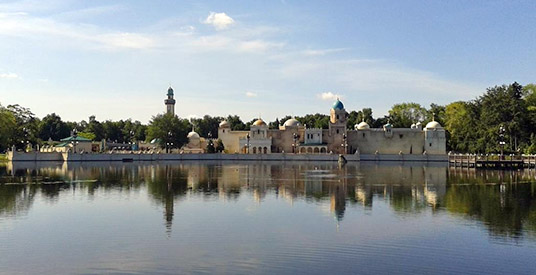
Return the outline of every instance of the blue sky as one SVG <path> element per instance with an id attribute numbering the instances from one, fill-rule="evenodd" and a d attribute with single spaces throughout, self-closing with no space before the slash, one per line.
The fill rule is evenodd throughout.
<path id="1" fill-rule="evenodd" d="M 335 97 L 340 96 L 348 111 L 371 107 L 375 116 L 383 116 L 395 103 L 416 102 L 428 107 L 430 103 L 446 104 L 453 101 L 474 99 L 488 87 L 517 81 L 522 84 L 534 83 L 536 48 L 536 1 L 220 1 L 113 1 L 27 0 L 23 1 L 0 1 L 0 104 L 5 105 L 17 103 L 30 108 L 40 117 L 55 112 L 64 119 L 79 121 L 95 114 L 98 120 L 131 118 L 147 123 L 153 115 L 164 112 L 163 100 L 169 85 L 174 88 L 177 101 L 176 112 L 180 117 L 238 114 L 247 122 L 259 115 L 268 121 L 286 115 L 302 115 L 310 113 L 327 113 Z"/>

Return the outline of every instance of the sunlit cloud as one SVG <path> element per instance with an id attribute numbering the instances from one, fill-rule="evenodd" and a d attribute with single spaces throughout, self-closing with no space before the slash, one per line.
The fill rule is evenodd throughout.
<path id="1" fill-rule="evenodd" d="M 211 25 L 217 30 L 223 30 L 228 28 L 235 23 L 234 19 L 222 12 L 223 13 L 210 12 L 210 13 L 207 18 L 202 22 L 205 24 Z"/>
<path id="2" fill-rule="evenodd" d="M 324 92 L 320 94 L 319 93 L 318 98 L 319 98 L 323 100 L 329 101 L 333 101 L 337 99 L 342 97 L 339 95 L 337 95 L 331 92 Z"/>
<path id="3" fill-rule="evenodd" d="M 18 79 L 20 78 L 17 74 L 13 73 L 1 73 L 0 76 L 0 78 L 7 79 Z"/>
<path id="4" fill-rule="evenodd" d="M 246 97 L 257 97 L 257 93 L 251 92 L 249 91 L 245 93 Z"/>
<path id="5" fill-rule="evenodd" d="M 333 49 L 319 49 L 315 50 L 311 49 L 302 51 L 303 54 L 309 56 L 322 56 L 327 55 L 333 53 L 341 52 L 349 49 L 345 48 L 335 48 Z"/>

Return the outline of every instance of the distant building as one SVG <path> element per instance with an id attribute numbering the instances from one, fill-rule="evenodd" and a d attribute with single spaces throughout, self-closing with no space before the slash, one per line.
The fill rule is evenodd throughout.
<path id="1" fill-rule="evenodd" d="M 174 98 L 174 91 L 171 86 L 170 88 L 169 86 L 167 93 L 167 99 L 165 99 L 166 111 L 167 114 L 170 114 L 175 115 L 175 104 L 176 102 Z"/>
<path id="2" fill-rule="evenodd" d="M 446 154 L 446 138 L 444 128 L 436 121 L 429 122 L 423 129 L 420 121 L 409 128 L 393 128 L 389 122 L 381 128 L 372 128 L 364 121 L 355 125 L 353 130 L 347 130 L 347 121 L 348 115 L 342 102 L 337 98 L 330 111 L 329 129 L 307 128 L 294 118 L 289 119 L 277 129 L 269 129 L 267 124 L 261 118 L 254 122 L 249 131 L 233 131 L 227 120 L 220 123 L 217 137 L 222 140 L 227 152 L 232 153 L 257 154 L 284 153 L 293 153 L 324 154 L 328 153 L 341 154 L 413 154 L 417 155 L 428 154 Z"/>

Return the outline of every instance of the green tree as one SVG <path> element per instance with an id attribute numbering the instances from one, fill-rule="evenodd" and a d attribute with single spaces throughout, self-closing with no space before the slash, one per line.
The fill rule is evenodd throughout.
<path id="1" fill-rule="evenodd" d="M 488 152 L 496 152 L 500 151 L 498 143 L 498 132 L 501 125 L 505 127 L 506 131 L 506 143 L 505 150 L 508 152 L 514 152 L 519 146 L 519 144 L 526 145 L 530 137 L 530 129 L 527 122 L 527 109 L 523 95 L 523 87 L 516 82 L 510 85 L 496 86 L 488 89 L 486 93 L 477 99 L 477 102 L 481 108 L 479 120 L 478 134 L 478 138 L 479 149 Z"/>
<path id="2" fill-rule="evenodd" d="M 153 117 L 148 126 L 147 133 L 147 140 L 149 141 L 155 139 L 157 139 L 162 147 L 166 147 L 166 144 L 173 144 L 172 148 L 179 148 L 188 142 L 187 135 L 191 129 L 191 125 L 188 120 L 184 119 L 180 119 L 176 116 L 171 114 L 160 114 Z"/>
<path id="3" fill-rule="evenodd" d="M 13 138 L 15 134 L 16 125 L 16 119 L 12 112 L 8 110 L 1 105 L 0 106 L 0 152 L 4 151 L 14 144 L 13 142 Z"/>
<path id="4" fill-rule="evenodd" d="M 226 120 L 229 122 L 231 129 L 231 130 L 235 131 L 242 130 L 246 130 L 246 126 L 244 122 L 241 120 L 239 116 L 235 115 L 229 115 Z"/>
<path id="5" fill-rule="evenodd" d="M 220 139 L 218 139 L 216 143 L 216 151 L 221 153 L 222 152 L 225 150 L 225 147 L 222 140 Z"/>
<path id="6" fill-rule="evenodd" d="M 202 118 L 192 119 L 192 122 L 200 136 L 207 137 L 211 134 L 213 138 L 217 138 L 218 133 L 219 123 L 225 119 L 221 117 L 212 117 L 208 115 L 206 115 Z"/>
<path id="7" fill-rule="evenodd" d="M 393 105 L 393 106 L 389 112 L 390 121 L 393 126 L 397 128 L 409 128 L 412 124 L 420 121 L 425 122 L 428 118 L 428 111 L 419 104 L 409 102 L 411 103 L 405 103 L 397 104 Z"/>
<path id="8" fill-rule="evenodd" d="M 216 149 L 212 140 L 210 140 L 212 139 L 208 140 L 206 148 L 206 152 L 211 154 L 216 153 Z"/>
<path id="9" fill-rule="evenodd" d="M 63 138 L 70 136 L 70 131 L 71 131 L 65 122 L 62 121 L 60 116 L 53 113 L 46 116 L 40 121 L 38 129 L 38 135 L 41 140 L 46 141 L 50 139 L 57 141 Z"/>

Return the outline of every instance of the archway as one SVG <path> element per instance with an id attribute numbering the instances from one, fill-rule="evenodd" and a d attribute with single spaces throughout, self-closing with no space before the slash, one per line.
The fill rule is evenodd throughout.
<path id="1" fill-rule="evenodd" d="M 257 148 L 255 147 L 253 147 L 253 154 L 256 154 L 257 152 Z"/>
<path id="2" fill-rule="evenodd" d="M 324 147 L 320 149 L 320 153 L 325 153 L 323 154 L 327 153 L 327 151 L 325 147 Z"/>
<path id="3" fill-rule="evenodd" d="M 314 153 L 316 154 L 320 153 L 320 149 L 317 147 L 314 148 Z"/>
<path id="4" fill-rule="evenodd" d="M 313 151 L 312 147 L 308 147 L 310 148 L 307 148 L 307 152 L 308 154 L 312 154 L 313 152 Z"/>
<path id="5" fill-rule="evenodd" d="M 306 153 L 306 148 L 302 147 L 301 149 L 300 147 L 300 153 Z"/>
<path id="6" fill-rule="evenodd" d="M 263 153 L 265 154 L 269 153 L 267 151 L 267 147 L 264 147 L 263 149 Z"/>
<path id="7" fill-rule="evenodd" d="M 261 154 L 262 154 L 262 147 L 258 147 L 258 153 Z"/>

